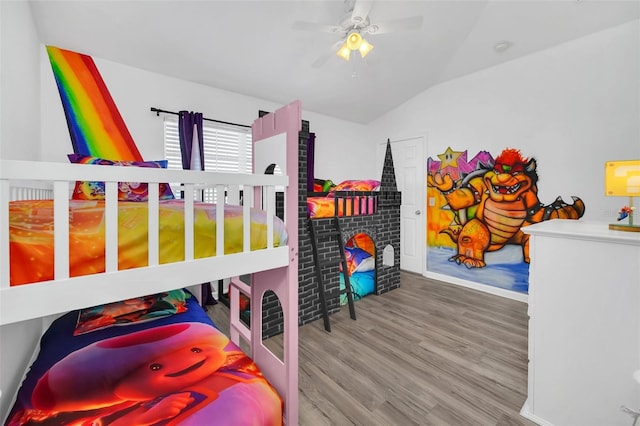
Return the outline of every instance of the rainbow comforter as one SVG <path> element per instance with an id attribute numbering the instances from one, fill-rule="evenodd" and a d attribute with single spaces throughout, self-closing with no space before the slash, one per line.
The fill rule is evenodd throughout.
<path id="1" fill-rule="evenodd" d="M 54 262 L 53 239 L 53 200 L 30 200 L 10 202 L 10 285 L 16 285 L 53 279 Z M 105 272 L 105 240 L 104 201 L 86 200 L 70 200 L 70 277 Z M 118 243 L 119 249 L 118 264 L 119 270 L 146 266 L 148 257 L 148 221 L 147 204 L 143 202 L 120 201 L 118 219 Z M 183 202 L 179 200 L 161 200 L 159 208 L 160 242 L 159 263 L 169 263 L 184 260 L 184 235 Z M 216 206 L 208 203 L 195 203 L 194 232 L 194 258 L 213 257 L 216 253 Z M 225 205 L 225 254 L 240 252 L 243 248 L 242 207 Z M 251 250 L 266 248 L 267 239 L 266 212 L 251 208 Z M 274 245 L 286 245 L 288 237 L 283 223 L 276 218 L 274 229 Z"/>
<path id="2" fill-rule="evenodd" d="M 72 311 L 53 322 L 41 339 L 39 353 L 26 375 L 5 425 L 12 426 L 41 425 L 191 425 L 255 425 L 274 426 L 282 424 L 282 399 L 263 376 L 256 364 L 214 326 L 195 298 L 189 294 L 179 313 L 148 321 L 103 328 L 87 333 L 73 335 L 83 311 Z M 132 299 L 121 303 L 130 304 Z"/>

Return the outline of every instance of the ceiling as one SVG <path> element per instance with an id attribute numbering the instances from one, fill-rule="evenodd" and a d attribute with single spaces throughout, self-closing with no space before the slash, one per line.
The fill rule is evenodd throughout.
<path id="1" fill-rule="evenodd" d="M 345 4 L 340 0 L 313 1 L 261 0 L 240 0 L 230 1 L 208 0 L 191 1 L 143 0 L 134 1 L 112 0 L 71 1 L 30 0 L 33 17 L 41 42 L 154 72 L 282 104 L 300 98 L 306 110 L 364 124 L 368 123 L 423 91 L 437 84 L 574 39 L 639 18 L 640 4 L 637 0 L 438 0 L 410 1 L 374 0 L 368 17 L 374 23 L 415 16 L 423 16 L 421 29 L 365 36 L 375 48 L 365 59 L 356 54 L 347 62 L 332 54 L 321 68 L 312 65 L 340 39 L 334 34 L 294 30 L 293 22 L 300 21 L 337 25 L 345 15 Z M 502 41 L 509 41 L 511 48 L 498 53 L 493 46 Z"/>

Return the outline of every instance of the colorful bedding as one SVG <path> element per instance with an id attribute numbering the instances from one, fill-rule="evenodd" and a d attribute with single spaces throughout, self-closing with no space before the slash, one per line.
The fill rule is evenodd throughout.
<path id="1" fill-rule="evenodd" d="M 53 279 L 54 262 L 53 243 L 53 202 L 48 199 L 10 202 L 10 283 L 14 285 Z M 77 276 L 103 272 L 105 268 L 105 248 L 104 200 L 70 200 L 70 276 Z M 120 270 L 147 266 L 148 258 L 147 203 L 142 202 L 120 201 L 118 219 L 118 243 L 119 247 L 118 266 Z M 160 232 L 159 237 L 160 245 L 159 262 L 163 264 L 184 260 L 184 228 L 182 200 L 160 200 L 159 213 Z M 216 208 L 213 204 L 195 203 L 194 232 L 194 258 L 213 257 L 216 253 Z M 225 205 L 225 240 L 224 253 L 228 254 L 243 251 L 242 207 Z M 251 250 L 265 248 L 267 239 L 265 212 L 255 209 L 251 209 Z M 283 223 L 276 218 L 274 228 L 274 246 L 285 245 L 288 237 Z"/>
<path id="2" fill-rule="evenodd" d="M 322 189 L 330 189 L 324 196 L 312 196 L 307 198 L 308 213 L 310 218 L 315 218 L 334 217 L 336 214 L 336 198 L 338 202 L 337 211 L 337 215 L 341 217 L 345 216 L 368 215 L 375 213 L 377 210 L 376 198 L 370 195 L 354 194 L 337 194 L 337 192 L 351 191 L 366 192 L 370 192 L 378 190 L 380 185 L 380 181 L 374 180 L 346 180 L 335 186 L 330 180 L 323 181 L 319 180 L 317 182 L 323 182 Z"/>
<path id="3" fill-rule="evenodd" d="M 73 336 L 80 311 L 73 311 L 56 320 L 42 337 L 39 352 L 18 392 L 17 399 L 5 424 L 10 426 L 63 424 L 74 425 L 220 425 L 282 425 L 282 399 L 263 376 L 256 364 L 214 326 L 195 298 L 189 295 L 185 312 L 144 322 L 137 322 L 124 326 L 106 328 Z"/>
<path id="4" fill-rule="evenodd" d="M 352 244 L 363 244 L 361 243 L 373 244 L 372 240 L 365 234 L 356 234 L 347 244 L 345 248 L 345 254 L 347 262 L 349 277 L 354 300 L 358 300 L 367 295 L 372 294 L 375 290 L 375 257 L 371 254 L 375 249 L 371 247 L 371 252 Z M 344 290 L 346 286 L 344 276 L 344 271 L 340 271 L 340 290 Z M 347 295 L 341 293 L 340 300 L 342 305 L 347 304 Z M 356 241 L 352 240 L 357 237 Z"/>
<path id="5" fill-rule="evenodd" d="M 367 270 L 369 271 L 355 272 L 349 276 L 349 278 L 352 290 L 352 294 L 355 301 L 359 300 L 365 296 L 374 293 L 375 289 L 375 270 Z M 340 273 L 339 280 L 340 278 L 340 291 L 344 290 L 346 286 L 343 273 Z M 346 305 L 348 302 L 347 298 L 346 294 L 340 294 L 340 301 L 341 305 Z"/>

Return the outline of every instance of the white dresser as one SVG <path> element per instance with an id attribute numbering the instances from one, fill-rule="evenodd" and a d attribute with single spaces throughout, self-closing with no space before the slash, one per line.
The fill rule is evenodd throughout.
<path id="1" fill-rule="evenodd" d="M 528 398 L 522 410 L 522 415 L 540 424 L 567 425 L 632 425 L 632 418 L 619 409 L 623 405 L 640 410 L 640 384 L 634 380 L 633 373 L 640 368 L 640 233 L 632 232 L 610 231 L 607 224 L 570 220 L 553 220 L 523 228 L 523 231 L 531 235 L 530 246 L 531 261 L 529 283 L 529 351 Z"/>

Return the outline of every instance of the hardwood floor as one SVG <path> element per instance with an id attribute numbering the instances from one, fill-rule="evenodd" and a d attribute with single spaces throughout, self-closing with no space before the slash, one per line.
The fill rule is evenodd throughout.
<path id="1" fill-rule="evenodd" d="M 356 303 L 357 321 L 350 320 L 346 307 L 340 312 L 331 316 L 332 333 L 325 332 L 321 320 L 299 327 L 299 354 L 300 426 L 340 425 L 534 425 L 519 415 L 519 411 L 526 398 L 527 376 L 527 304 L 444 283 L 403 272 L 401 276 L 401 287 L 381 296 L 370 295 Z M 228 312 L 226 306 L 219 304 L 209 308 L 210 315 L 223 331 L 228 331 Z M 282 337 L 277 335 L 264 343 L 277 354 L 282 354 Z"/>

